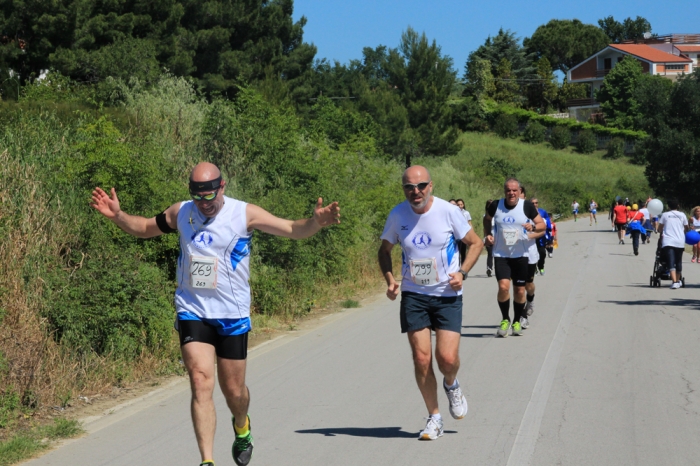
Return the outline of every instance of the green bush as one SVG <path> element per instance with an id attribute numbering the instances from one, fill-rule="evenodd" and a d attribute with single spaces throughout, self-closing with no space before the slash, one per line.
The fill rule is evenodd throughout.
<path id="1" fill-rule="evenodd" d="M 577 147 L 580 153 L 588 154 L 592 153 L 596 150 L 597 146 L 597 137 L 592 131 L 588 130 L 581 130 L 578 135 Z"/>
<path id="2" fill-rule="evenodd" d="M 571 133 L 569 129 L 563 126 L 557 126 L 552 129 L 549 141 L 553 148 L 560 150 L 568 147 L 571 142 Z"/>
<path id="3" fill-rule="evenodd" d="M 607 146 L 607 150 L 605 156 L 606 158 L 611 159 L 618 159 L 624 156 L 624 145 L 625 143 L 623 139 L 619 138 L 612 138 L 609 142 Z"/>
<path id="4" fill-rule="evenodd" d="M 506 114 L 501 114 L 496 117 L 494 125 L 494 131 L 500 136 L 504 138 L 513 138 L 517 136 L 518 132 L 518 122 L 516 117 L 512 115 Z"/>
<path id="5" fill-rule="evenodd" d="M 536 144 L 540 143 L 544 141 L 546 137 L 546 129 L 543 125 L 536 121 L 531 121 L 526 127 L 523 133 L 523 140 L 527 142 L 532 144 Z"/>
<path id="6" fill-rule="evenodd" d="M 617 136 L 631 140 L 641 140 L 649 136 L 643 131 L 638 131 L 626 130 L 589 123 L 583 123 L 573 119 L 563 119 L 555 118 L 519 108 L 516 108 L 503 104 L 496 105 L 492 103 L 486 110 L 489 114 L 492 120 L 502 114 L 507 114 L 515 116 L 518 121 L 522 123 L 530 121 L 537 121 L 549 127 L 563 126 L 573 130 L 579 130 L 588 129 L 601 136 Z"/>

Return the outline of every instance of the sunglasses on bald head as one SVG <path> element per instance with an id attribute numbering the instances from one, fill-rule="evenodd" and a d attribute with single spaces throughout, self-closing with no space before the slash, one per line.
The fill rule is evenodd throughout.
<path id="1" fill-rule="evenodd" d="M 218 193 L 218 188 L 217 190 L 211 193 L 206 194 L 190 193 L 193 200 L 198 201 L 212 201 L 216 198 Z"/>
<path id="2" fill-rule="evenodd" d="M 430 183 L 431 182 L 420 182 L 422 183 L 415 184 L 407 183 L 403 184 L 403 189 L 410 192 L 417 188 L 420 192 L 421 191 L 425 190 Z"/>

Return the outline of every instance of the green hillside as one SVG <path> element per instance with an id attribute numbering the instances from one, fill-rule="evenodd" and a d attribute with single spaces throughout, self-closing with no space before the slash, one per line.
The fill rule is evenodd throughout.
<path id="1" fill-rule="evenodd" d="M 583 206 L 592 198 L 604 208 L 618 195 L 632 199 L 646 199 L 651 192 L 644 176 L 644 167 L 631 164 L 625 159 L 609 160 L 603 158 L 604 150 L 590 154 L 579 154 L 572 149 L 554 150 L 547 143 L 532 145 L 513 139 L 504 139 L 490 133 L 471 133 L 461 135 L 463 147 L 457 155 L 443 158 L 422 158 L 414 160 L 415 164 L 425 165 L 430 171 L 434 181 L 435 195 L 445 199 L 462 198 L 475 223 L 479 224 L 486 199 L 502 197 L 502 182 L 506 176 L 515 175 L 526 188 L 528 197 L 538 196 L 542 206 L 550 212 L 568 215 L 571 202 L 575 199 Z"/>

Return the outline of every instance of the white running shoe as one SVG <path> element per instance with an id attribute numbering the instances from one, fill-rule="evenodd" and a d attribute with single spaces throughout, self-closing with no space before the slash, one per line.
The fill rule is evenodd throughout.
<path id="1" fill-rule="evenodd" d="M 552 258 L 552 253 L 550 252 L 548 252 L 548 257 L 551 258 Z"/>
<path id="2" fill-rule="evenodd" d="M 681 282 L 674 282 L 670 287 L 670 289 L 677 289 L 681 288 Z"/>
<path id="3" fill-rule="evenodd" d="M 428 417 L 426 426 L 424 430 L 419 433 L 419 440 L 434 440 L 442 436 L 444 431 L 443 426 L 443 420 L 437 420 L 432 417 Z"/>
<path id="4" fill-rule="evenodd" d="M 529 320 L 525 317 L 521 317 L 520 321 L 522 329 L 527 329 L 529 326 Z"/>
<path id="5" fill-rule="evenodd" d="M 443 378 L 443 386 L 449 402 L 449 407 L 450 413 L 454 419 L 461 419 L 466 416 L 468 409 L 467 401 L 461 390 L 458 381 L 456 381 L 457 387 L 449 390 L 445 385 L 445 381 Z"/>
<path id="6" fill-rule="evenodd" d="M 528 317 L 532 315 L 534 312 L 534 301 L 528 301 L 530 302 L 526 302 L 526 306 L 525 308 L 526 314 Z"/>

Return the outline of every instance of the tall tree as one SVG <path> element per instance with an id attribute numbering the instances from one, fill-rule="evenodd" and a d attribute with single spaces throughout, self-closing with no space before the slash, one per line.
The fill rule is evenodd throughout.
<path id="1" fill-rule="evenodd" d="M 473 96 L 478 102 L 488 98 L 492 98 L 496 88 L 494 82 L 494 77 L 491 70 L 491 65 L 488 60 L 478 57 L 472 52 L 469 56 L 465 66 L 465 72 L 464 81 L 465 83 L 464 94 L 468 96 Z"/>
<path id="2" fill-rule="evenodd" d="M 210 91 L 231 92 L 240 84 L 269 79 L 277 79 L 293 86 L 311 70 L 316 47 L 303 42 L 304 17 L 295 22 L 292 18 L 294 0 L 214 0 L 203 2 L 192 0 L 165 0 L 156 2 L 144 0 L 56 0 L 49 3 L 37 0 L 5 0 L 0 5 L 0 65 L 13 69 L 25 80 L 51 66 L 77 80 L 99 81 L 108 76 L 135 76 L 147 79 L 153 75 L 154 66 L 165 67 L 176 75 L 191 76 Z"/>
<path id="3" fill-rule="evenodd" d="M 626 56 L 622 61 L 616 64 L 605 78 L 601 87 L 596 96 L 605 115 L 607 123 L 618 128 L 632 129 L 640 115 L 639 104 L 636 98 L 636 89 L 643 76 L 642 66 L 638 60 L 631 56 Z"/>
<path id="4" fill-rule="evenodd" d="M 637 16 L 634 20 L 628 17 L 621 23 L 615 20 L 613 16 L 609 16 L 597 21 L 603 32 L 608 36 L 611 43 L 620 43 L 627 40 L 638 40 L 643 38 L 645 33 L 651 33 L 652 29 L 651 24 L 643 17 Z"/>
<path id="5" fill-rule="evenodd" d="M 520 41 L 515 32 L 501 28 L 496 36 L 492 37 L 487 37 L 486 42 L 469 55 L 470 57 L 479 58 L 486 60 L 491 64 L 491 72 L 495 77 L 496 71 L 504 58 L 510 62 L 513 75 L 520 79 L 531 77 L 535 71 L 533 64 L 533 56 L 526 51 L 520 44 Z"/>
<path id="6" fill-rule="evenodd" d="M 650 128 L 650 136 L 644 140 L 641 148 L 647 163 L 646 173 L 650 186 L 661 196 L 678 198 L 682 205 L 688 207 L 697 205 L 700 198 L 700 185 L 697 181 L 700 176 L 700 69 L 696 69 L 692 74 L 681 77 L 673 86 L 667 103 L 662 103 L 662 107 L 668 106 L 662 121 Z"/>
<path id="7" fill-rule="evenodd" d="M 584 24 L 579 19 L 567 20 L 554 20 L 549 21 L 546 25 L 539 26 L 531 37 L 524 39 L 523 43 L 528 52 L 534 54 L 537 59 L 546 57 L 553 68 L 565 73 L 571 68 L 605 47 L 609 44 L 609 39 L 601 29 L 591 24 Z"/>
<path id="8" fill-rule="evenodd" d="M 443 56 L 440 48 L 435 41 L 429 43 L 425 33 L 419 35 L 416 31 L 409 27 L 402 35 L 399 47 L 390 51 L 387 62 L 388 83 L 395 88 L 407 113 L 409 127 L 399 142 L 399 146 L 407 157 L 407 165 L 411 164 L 409 157 L 412 153 L 436 155 L 452 154 L 458 150 L 456 143 L 458 132 L 451 124 L 452 119 L 450 106 L 446 104 L 456 78 L 456 73 L 453 69 L 452 59 L 448 56 Z"/>
<path id="9" fill-rule="evenodd" d="M 537 109 L 541 112 L 544 113 L 555 104 L 559 91 L 559 87 L 553 74 L 552 68 L 547 58 L 543 57 L 536 62 L 536 70 L 537 79 L 527 84 L 527 92 L 528 106 L 533 109 Z"/>
<path id="10" fill-rule="evenodd" d="M 512 66 L 509 60 L 506 57 L 502 58 L 497 67 L 494 78 L 495 84 L 494 100 L 501 103 L 506 103 L 515 106 L 520 106 L 523 99 L 520 94 L 520 87 L 516 79 L 515 73 L 512 70 Z"/>

